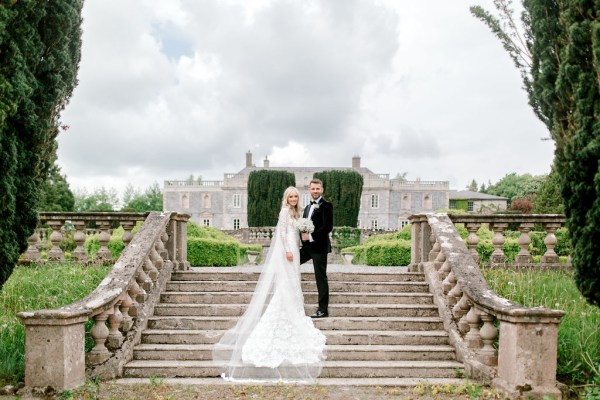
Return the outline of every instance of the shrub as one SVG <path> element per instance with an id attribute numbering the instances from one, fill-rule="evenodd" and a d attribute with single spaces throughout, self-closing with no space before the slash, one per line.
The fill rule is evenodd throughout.
<path id="1" fill-rule="evenodd" d="M 397 241 L 377 241 L 366 246 L 365 261 L 366 265 L 379 266 L 404 266 L 410 264 L 411 256 L 410 242 L 403 240 L 399 240 Z"/>
<path id="2" fill-rule="evenodd" d="M 360 242 L 361 231 L 359 228 L 345 227 L 341 227 L 339 228 L 335 228 L 332 234 L 333 238 L 336 242 L 339 249 L 358 245 Z"/>
<path id="3" fill-rule="evenodd" d="M 188 260 L 192 266 L 232 266 L 237 265 L 240 254 L 240 245 L 237 241 L 231 240 L 227 241 L 223 241 L 211 238 L 192 238 L 188 237 L 187 244 L 187 250 Z"/>

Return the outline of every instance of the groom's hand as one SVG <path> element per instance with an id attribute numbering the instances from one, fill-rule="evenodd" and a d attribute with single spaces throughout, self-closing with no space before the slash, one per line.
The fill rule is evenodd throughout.
<path id="1" fill-rule="evenodd" d="M 289 262 L 292 262 L 293 260 L 293 253 L 291 252 L 286 252 L 286 257 Z"/>
<path id="2" fill-rule="evenodd" d="M 310 239 L 309 233 L 305 232 L 304 231 L 301 235 L 302 241 L 309 241 Z"/>

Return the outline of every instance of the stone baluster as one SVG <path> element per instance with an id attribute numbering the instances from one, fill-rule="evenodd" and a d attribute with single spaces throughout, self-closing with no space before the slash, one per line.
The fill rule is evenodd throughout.
<path id="1" fill-rule="evenodd" d="M 440 251 L 437 256 L 434 262 L 434 266 L 438 271 L 446 260 L 446 258 L 443 252 L 441 251 Z"/>
<path id="2" fill-rule="evenodd" d="M 136 274 L 136 281 L 138 284 L 140 290 L 140 294 L 138 294 L 138 300 L 140 303 L 144 302 L 147 296 L 147 291 L 150 291 L 153 286 L 152 280 L 149 277 L 144 270 L 145 265 L 145 261 L 140 269 L 139 267 Z M 143 299 L 141 302 L 139 299 L 141 293 Z"/>
<path id="3" fill-rule="evenodd" d="M 469 233 L 469 234 L 466 240 L 467 246 L 471 255 L 477 264 L 480 260 L 479 255 L 476 250 L 479 240 L 478 235 L 477 237 L 477 232 L 481 226 L 481 223 L 466 223 L 465 226 Z"/>
<path id="4" fill-rule="evenodd" d="M 457 281 L 455 277 L 453 275 L 453 281 L 452 283 L 453 285 L 451 289 L 448 293 L 447 302 L 448 302 L 448 306 L 453 308 L 455 306 L 462 296 L 462 291 L 461 286 Z"/>
<path id="5" fill-rule="evenodd" d="M 113 307 L 113 312 L 108 319 L 109 331 L 106 346 L 113 351 L 121 347 L 124 339 L 122 334 L 119 330 L 120 327 L 124 318 L 120 310 L 120 305 L 123 301 L 118 301 Z"/>
<path id="6" fill-rule="evenodd" d="M 544 264 L 559 263 L 559 257 L 555 252 L 554 248 L 557 242 L 557 239 L 555 235 L 556 230 L 561 227 L 560 223 L 547 223 L 542 225 L 547 234 L 544 240 L 547 250 L 541 258 L 541 263 Z"/>
<path id="7" fill-rule="evenodd" d="M 55 261 L 64 260 L 64 253 L 59 246 L 61 241 L 63 237 L 61 231 L 64 221 L 56 220 L 51 220 L 46 222 L 51 226 L 52 232 L 50 236 L 50 240 L 52 244 L 52 248 L 48 252 L 48 260 Z"/>
<path id="8" fill-rule="evenodd" d="M 143 270 L 147 275 L 147 276 L 151 281 L 152 282 L 156 282 L 157 279 L 159 274 L 158 270 L 155 268 L 154 264 L 149 257 L 147 257 L 144 262 L 142 266 L 143 266 Z M 151 284 L 149 287 L 144 287 L 147 291 L 151 290 L 152 286 Z"/>
<path id="9" fill-rule="evenodd" d="M 429 239 L 432 244 L 432 248 L 428 256 L 428 260 L 431 261 L 435 261 L 435 260 L 439 253 L 441 249 L 441 247 L 435 236 L 432 231 Z"/>
<path id="10" fill-rule="evenodd" d="M 490 366 L 497 366 L 498 358 L 497 352 L 493 345 L 494 340 L 498 337 L 498 331 L 493 322 L 496 318 L 484 311 L 480 311 L 480 317 L 483 322 L 483 324 L 480 330 L 480 334 L 483 345 L 478 354 L 480 362 Z"/>
<path id="11" fill-rule="evenodd" d="M 87 222 L 79 220 L 77 221 L 73 221 L 73 225 L 76 231 L 75 232 L 73 238 L 76 244 L 76 247 L 72 254 L 73 260 L 80 263 L 84 263 L 88 261 L 88 255 L 84 247 L 86 237 L 84 232 Z"/>
<path id="12" fill-rule="evenodd" d="M 504 264 L 506 261 L 506 257 L 503 252 L 502 247 L 505 242 L 505 238 L 503 234 L 504 230 L 508 227 L 508 223 L 493 223 L 495 224 L 490 224 L 494 234 L 492 241 L 495 249 L 494 250 L 490 257 L 490 264 Z"/>
<path id="13" fill-rule="evenodd" d="M 515 262 L 521 265 L 529 265 L 532 261 L 532 257 L 528 249 L 529 244 L 531 243 L 531 239 L 529 233 L 534 227 L 534 223 L 521 223 L 519 226 L 519 230 L 521 233 L 518 242 L 520 249 L 519 253 L 516 255 Z"/>
<path id="14" fill-rule="evenodd" d="M 448 275 L 451 271 L 451 269 L 448 261 L 444 261 L 441 267 L 438 271 L 438 278 L 443 281 Z"/>
<path id="15" fill-rule="evenodd" d="M 467 333 L 469 329 L 469 325 L 466 321 L 466 316 L 470 308 L 467 295 L 461 289 L 462 295 L 460 299 L 452 309 L 452 314 L 457 321 L 457 325 L 459 330 L 463 335 Z M 456 285 L 461 287 L 460 283 Z"/>
<path id="16" fill-rule="evenodd" d="M 110 221 L 99 221 L 98 223 L 100 227 L 100 234 L 98 235 L 98 239 L 100 244 L 100 248 L 96 254 L 95 262 L 104 263 L 112 261 L 112 254 L 108 248 L 108 244 L 110 240 L 110 235 L 109 231 L 110 227 Z"/>
<path id="17" fill-rule="evenodd" d="M 481 321 L 480 314 L 476 308 L 473 304 L 470 309 L 466 315 L 466 321 L 469 327 L 469 331 L 466 333 L 465 338 L 468 347 L 474 349 L 479 349 L 482 345 L 482 343 L 479 326 Z"/>
<path id="18" fill-rule="evenodd" d="M 31 260 L 35 262 L 39 261 L 41 258 L 41 254 L 37 246 L 40 242 L 40 237 L 39 233 L 37 229 L 35 229 L 33 234 L 28 238 L 28 247 L 26 251 L 23 255 L 23 258 L 27 260 Z"/>
<path id="19" fill-rule="evenodd" d="M 169 254 L 166 247 L 168 240 L 168 235 L 165 229 L 161 235 L 160 239 L 156 244 L 156 249 L 158 253 L 163 260 L 164 261 L 168 261 L 169 259 Z"/>
<path id="20" fill-rule="evenodd" d="M 132 231 L 136 223 L 135 221 L 121 221 L 121 225 L 124 229 L 124 233 L 122 237 L 122 241 L 124 242 L 125 246 L 127 246 L 133 238 L 133 236 Z"/>
<path id="21" fill-rule="evenodd" d="M 133 324 L 133 320 L 130 314 L 130 310 L 133 304 L 132 298 L 130 296 L 128 291 L 125 291 L 123 295 L 123 299 L 120 304 L 120 310 L 123 317 L 121 328 L 124 332 L 128 332 L 131 328 Z"/>
<path id="22" fill-rule="evenodd" d="M 443 281 L 442 284 L 443 293 L 447 295 L 450 291 L 456 284 L 456 279 L 453 271 L 451 269 Z"/>
<path id="23" fill-rule="evenodd" d="M 159 271 L 163 268 L 164 264 L 164 260 L 163 259 L 159 254 L 158 249 L 157 251 L 158 245 L 158 244 L 163 242 L 159 238 L 154 244 L 151 249 L 149 256 L 152 263 L 154 267 L 157 271 Z"/>
<path id="24" fill-rule="evenodd" d="M 130 283 L 128 287 L 128 294 L 131 300 L 131 304 L 129 310 L 129 315 L 134 318 L 138 316 L 140 308 L 140 305 L 138 301 L 138 295 L 140 297 L 141 289 L 134 278 Z M 143 296 L 142 301 L 143 303 Z"/>
<path id="25" fill-rule="evenodd" d="M 105 345 L 107 339 L 109 335 L 109 330 L 106 325 L 106 322 L 109 316 L 108 312 L 104 312 L 93 317 L 94 321 L 94 325 L 92 328 L 90 333 L 95 343 L 94 348 L 87 354 L 86 361 L 88 365 L 97 365 L 102 363 L 110 357 L 110 353 Z"/>

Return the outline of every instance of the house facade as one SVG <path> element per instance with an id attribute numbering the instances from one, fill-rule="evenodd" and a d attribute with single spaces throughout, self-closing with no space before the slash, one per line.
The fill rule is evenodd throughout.
<path id="1" fill-rule="evenodd" d="M 308 187 L 314 173 L 330 170 L 350 170 L 358 172 L 363 176 L 364 182 L 358 221 L 358 227 L 367 229 L 388 230 L 397 230 L 408 224 L 408 217 L 413 214 L 449 208 L 449 181 L 407 181 L 400 177 L 390 178 L 389 174 L 378 174 L 361 165 L 361 159 L 357 155 L 353 157 L 351 167 L 270 167 L 268 158 L 264 160 L 262 167 L 254 166 L 252 159 L 252 152 L 247 152 L 246 157 L 246 166 L 237 173 L 225 173 L 222 181 L 191 180 L 165 180 L 163 191 L 163 210 L 183 212 L 191 214 L 191 220 L 200 225 L 211 226 L 226 230 L 233 230 L 248 227 L 247 216 L 247 186 L 249 174 L 253 171 L 265 169 L 276 170 L 284 170 L 295 174 L 296 186 L 300 192 L 302 206 L 308 204 L 310 197 Z"/>
<path id="2" fill-rule="evenodd" d="M 468 191 L 450 191 L 449 196 L 449 209 L 462 209 L 471 212 L 482 214 L 490 214 L 501 211 L 506 211 L 507 207 L 507 198 L 478 192 Z"/>

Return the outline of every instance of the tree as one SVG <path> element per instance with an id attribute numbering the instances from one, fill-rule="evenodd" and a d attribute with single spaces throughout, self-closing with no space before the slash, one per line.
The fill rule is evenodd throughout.
<path id="1" fill-rule="evenodd" d="M 477 183 L 475 179 L 473 179 L 470 184 L 466 186 L 466 190 L 474 192 L 476 192 L 478 191 L 478 187 Z"/>
<path id="2" fill-rule="evenodd" d="M 117 191 L 113 188 L 107 189 L 102 187 L 95 190 L 92 194 L 88 194 L 86 190 L 80 190 L 75 192 L 75 212 L 110 212 L 114 211 L 118 208 L 119 200 Z"/>
<path id="3" fill-rule="evenodd" d="M 47 178 L 42 185 L 41 190 L 41 195 L 39 207 L 39 211 L 51 211 L 70 212 L 74 211 L 75 198 L 73 193 L 70 188 L 65 175 L 60 174 L 60 168 L 55 162 L 50 169 L 49 174 Z"/>
<path id="4" fill-rule="evenodd" d="M 500 40 L 521 73 L 530 104 L 534 112 L 547 127 L 555 146 L 554 167 L 559 179 L 568 227 L 573 247 L 572 259 L 577 287 L 590 303 L 600 306 L 600 150 L 600 83 L 598 78 L 600 70 L 600 23 L 598 19 L 599 0 L 522 0 L 524 10 L 521 16 L 521 27 L 517 24 L 509 0 L 493 0 L 500 17 L 495 16 L 479 7 L 472 7 L 471 12 L 485 23 Z"/>
<path id="5" fill-rule="evenodd" d="M 544 175 L 536 176 L 529 174 L 518 175 L 514 173 L 507 174 L 496 183 L 487 187 L 486 192 L 488 194 L 504 197 L 508 199 L 509 206 L 513 200 L 520 198 L 525 198 L 531 201 L 534 199 L 537 192 L 546 178 Z"/>
<path id="6" fill-rule="evenodd" d="M 286 171 L 272 170 L 261 170 L 250 172 L 248 180 L 248 204 L 247 209 L 249 227 L 255 227 L 276 226 L 281 208 L 281 202 L 283 194 L 286 188 L 290 186 L 295 186 L 295 174 Z"/>
<path id="7" fill-rule="evenodd" d="M 553 169 L 539 189 L 535 199 L 533 212 L 539 214 L 564 214 L 565 212 L 563 200 L 561 196 L 560 183 L 560 178 L 554 169 Z"/>
<path id="8" fill-rule="evenodd" d="M 124 206 L 121 211 L 135 212 L 158 211 L 162 211 L 163 207 L 163 200 L 162 193 L 158 184 L 155 182 L 142 193 L 134 189 L 132 185 L 128 185 L 124 194 L 123 202 Z"/>
<path id="9" fill-rule="evenodd" d="M 524 214 L 530 214 L 533 208 L 533 203 L 527 199 L 523 198 L 518 198 L 513 200 L 509 209 L 512 211 L 518 212 Z"/>
<path id="10" fill-rule="evenodd" d="M 356 227 L 357 224 L 363 185 L 363 178 L 357 171 L 348 171 L 332 170 L 315 173 L 313 177 L 319 179 L 323 182 L 324 192 L 324 197 L 333 204 L 334 213 L 333 218 L 335 226 L 343 226 Z"/>
<path id="11" fill-rule="evenodd" d="M 40 189 L 48 174 L 56 147 L 55 139 L 60 129 L 60 113 L 67 103 L 77 82 L 76 78 L 80 57 L 82 0 L 57 0 L 50 2 L 37 0 L 1 0 L 0 5 L 0 168 L 2 172 L 0 178 L 0 287 L 12 272 L 19 255 L 26 249 L 28 239 L 37 225 L 37 214 L 40 202 Z"/>

